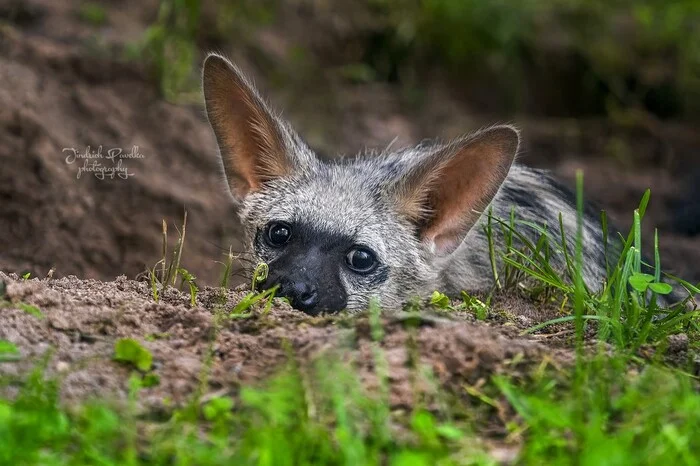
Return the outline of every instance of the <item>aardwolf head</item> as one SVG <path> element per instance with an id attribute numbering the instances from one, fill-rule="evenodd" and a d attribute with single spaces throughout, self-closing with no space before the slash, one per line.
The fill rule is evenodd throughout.
<path id="1" fill-rule="evenodd" d="M 211 54 L 204 63 L 203 84 L 207 115 L 216 137 L 226 178 L 247 236 L 247 244 L 255 260 L 269 264 L 269 275 L 263 286 L 279 285 L 279 294 L 288 297 L 295 307 L 309 314 L 366 308 L 370 298 L 377 298 L 382 306 L 394 307 L 440 283 L 440 275 L 446 261 L 463 241 L 508 174 L 518 148 L 518 132 L 510 126 L 495 126 L 445 144 L 423 145 L 393 152 L 333 161 L 321 161 L 291 127 L 270 110 L 253 86 L 235 66 L 221 56 Z"/>

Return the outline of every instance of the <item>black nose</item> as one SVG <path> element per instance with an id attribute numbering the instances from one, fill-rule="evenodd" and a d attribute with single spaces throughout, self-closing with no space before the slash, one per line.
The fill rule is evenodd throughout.
<path id="1" fill-rule="evenodd" d="M 288 298 L 291 302 L 293 307 L 306 313 L 313 314 L 319 301 L 319 296 L 316 286 L 302 281 L 283 283 L 280 289 L 280 294 Z"/>

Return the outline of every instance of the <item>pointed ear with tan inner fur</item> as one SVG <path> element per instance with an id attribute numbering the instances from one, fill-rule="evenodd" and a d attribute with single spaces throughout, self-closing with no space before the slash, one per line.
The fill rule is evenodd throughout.
<path id="1" fill-rule="evenodd" d="M 411 167 L 394 188 L 393 193 L 397 210 L 416 225 L 421 239 L 428 249 L 439 256 L 449 255 L 460 245 L 483 211 L 493 199 L 507 175 L 517 153 L 519 145 L 519 135 L 517 130 L 510 126 L 495 126 L 433 150 Z"/>
<path id="2" fill-rule="evenodd" d="M 229 186 L 234 199 L 240 202 L 245 196 L 261 188 L 262 183 L 291 173 L 296 167 L 285 141 L 286 130 L 267 107 L 254 88 L 239 70 L 226 59 L 216 54 L 211 54 L 205 60 L 203 70 L 203 87 L 207 116 L 217 139 L 224 168 Z"/>

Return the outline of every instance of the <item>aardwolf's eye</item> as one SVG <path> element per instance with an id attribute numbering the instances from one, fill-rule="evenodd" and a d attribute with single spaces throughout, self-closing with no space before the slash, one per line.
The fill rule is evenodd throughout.
<path id="1" fill-rule="evenodd" d="M 358 273 L 365 274 L 374 270 L 377 265 L 377 260 L 375 255 L 372 251 L 365 247 L 360 246 L 356 246 L 347 253 L 346 258 L 346 262 L 349 268 Z"/>
<path id="2" fill-rule="evenodd" d="M 292 231 L 290 225 L 283 222 L 273 222 L 268 225 L 267 230 L 265 237 L 267 242 L 270 246 L 278 247 L 283 245 L 287 243 L 291 236 Z"/>

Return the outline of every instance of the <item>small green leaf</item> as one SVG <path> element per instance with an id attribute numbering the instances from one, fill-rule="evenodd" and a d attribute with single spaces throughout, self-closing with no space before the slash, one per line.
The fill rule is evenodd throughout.
<path id="1" fill-rule="evenodd" d="M 31 274 L 30 272 L 26 272 L 26 273 L 22 275 L 22 277 L 24 280 L 28 280 L 30 278 Z"/>
<path id="2" fill-rule="evenodd" d="M 133 364 L 139 370 L 144 372 L 150 370 L 152 365 L 152 354 L 137 341 L 129 338 L 128 338 L 118 340 L 115 344 L 115 355 L 114 359 L 117 361 Z"/>
<path id="3" fill-rule="evenodd" d="M 444 294 L 437 291 L 434 291 L 431 298 L 430 303 L 435 306 L 441 309 L 448 309 L 450 306 L 450 299 Z"/>
<path id="4" fill-rule="evenodd" d="M 19 352 L 18 348 L 12 343 L 6 340 L 0 340 L 0 354 L 18 354 Z"/>
<path id="5" fill-rule="evenodd" d="M 279 299 L 282 302 L 286 303 L 287 305 L 291 306 L 291 302 L 288 298 L 284 297 L 278 297 L 275 299 Z"/>
<path id="6" fill-rule="evenodd" d="M 136 395 L 143 387 L 143 383 L 141 375 L 136 372 L 132 372 L 130 375 L 127 383 L 129 388 L 129 392 L 130 396 Z"/>
<path id="7" fill-rule="evenodd" d="M 203 408 L 203 413 L 205 418 L 210 421 L 220 420 L 224 420 L 228 418 L 235 402 L 229 397 L 218 397 L 209 401 Z"/>
<path id="8" fill-rule="evenodd" d="M 29 314 L 35 317 L 40 319 L 44 318 L 44 316 L 40 309 L 35 306 L 20 302 L 17 305 L 20 309 Z"/>
<path id="9" fill-rule="evenodd" d="M 261 262 L 256 267 L 254 271 L 253 276 L 251 287 L 251 291 L 255 291 L 258 283 L 262 283 L 267 279 L 269 271 L 269 267 L 267 263 Z"/>
<path id="10" fill-rule="evenodd" d="M 634 273 L 629 279 L 629 283 L 636 291 L 641 292 L 645 292 L 648 288 L 650 283 L 654 282 L 654 278 L 652 275 L 640 273 Z"/>
<path id="11" fill-rule="evenodd" d="M 9 403 L 2 401 L 4 402 L 0 402 L 0 425 L 10 425 L 9 422 L 13 414 L 13 407 Z"/>
<path id="12" fill-rule="evenodd" d="M 642 282 L 650 283 L 654 281 L 654 276 L 649 274 L 643 273 L 636 273 L 632 275 L 638 280 Z"/>
<path id="13" fill-rule="evenodd" d="M 427 453 L 409 450 L 402 450 L 393 456 L 390 461 L 390 466 L 426 466 L 435 464 L 434 460 L 429 457 Z"/>
<path id="14" fill-rule="evenodd" d="M 654 292 L 661 295 L 666 295 L 670 294 L 673 290 L 672 286 L 666 283 L 662 283 L 658 282 L 657 283 L 653 283 L 649 284 L 649 289 Z"/>
<path id="15" fill-rule="evenodd" d="M 190 273 L 190 272 L 183 268 L 178 268 L 177 271 L 182 277 L 184 281 L 188 284 L 190 291 L 190 303 L 192 307 L 196 307 L 196 297 L 199 289 L 196 283 L 196 277 Z"/>
<path id="16" fill-rule="evenodd" d="M 263 292 L 258 293 L 250 292 L 233 308 L 229 315 L 230 317 L 234 318 L 244 316 L 244 311 L 248 310 L 255 304 L 265 299 L 273 297 L 276 291 L 277 287 L 276 286 L 272 288 Z"/>
<path id="17" fill-rule="evenodd" d="M 411 426 L 414 432 L 419 435 L 424 442 L 429 444 L 437 442 L 436 434 L 437 436 L 435 418 L 431 413 L 424 410 L 419 410 L 413 414 L 411 421 Z"/>
<path id="18" fill-rule="evenodd" d="M 464 435 L 462 431 L 456 427 L 448 424 L 439 425 L 436 429 L 437 433 L 442 437 L 451 440 L 457 440 L 461 439 Z"/>
<path id="19" fill-rule="evenodd" d="M 488 315 L 489 308 L 487 304 L 475 297 L 471 296 L 462 290 L 461 294 L 464 305 L 466 309 L 474 313 L 478 321 L 479 320 L 485 320 Z"/>
<path id="20" fill-rule="evenodd" d="M 143 378 L 142 383 L 142 387 L 147 388 L 153 387 L 159 385 L 160 381 L 160 377 L 156 374 L 152 373 L 147 373 Z"/>
<path id="21" fill-rule="evenodd" d="M 6 340 L 0 340 L 0 362 L 4 362 L 15 361 L 19 359 L 19 350 L 16 345 Z"/>

